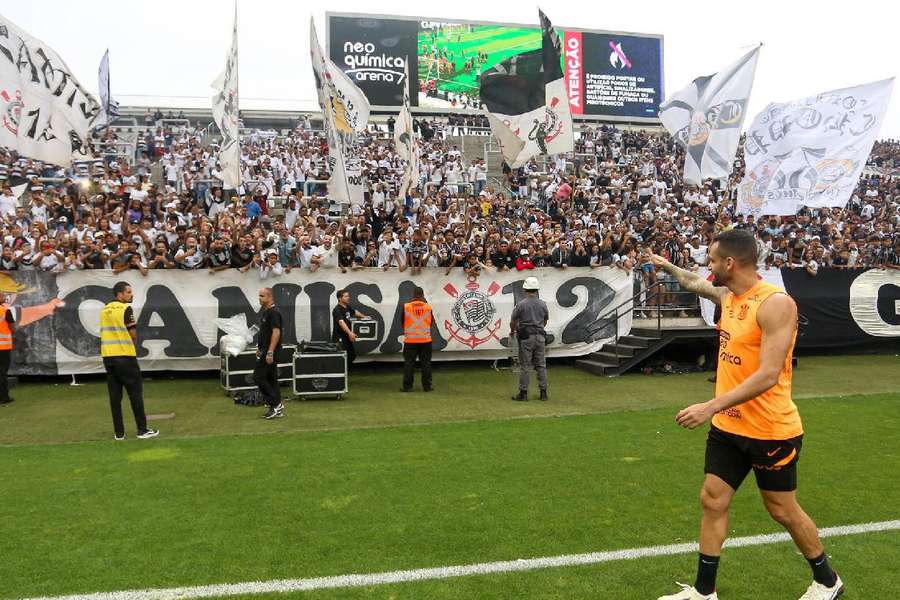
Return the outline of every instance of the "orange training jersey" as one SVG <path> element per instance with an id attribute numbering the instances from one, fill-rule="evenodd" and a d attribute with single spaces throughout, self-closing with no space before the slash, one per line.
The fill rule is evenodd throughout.
<path id="1" fill-rule="evenodd" d="M 733 389 L 758 369 L 760 364 L 761 329 L 757 321 L 757 312 L 762 303 L 773 294 L 785 292 L 776 286 L 762 281 L 740 296 L 729 292 L 722 300 L 721 318 L 719 324 L 719 359 L 717 373 L 716 395 L 719 396 Z M 723 431 L 755 439 L 772 440 L 785 440 L 801 435 L 803 431 L 798 410 L 791 397 L 792 374 L 792 353 L 796 338 L 795 330 L 791 345 L 775 386 L 757 397 L 718 413 L 713 417 L 712 424 Z"/>

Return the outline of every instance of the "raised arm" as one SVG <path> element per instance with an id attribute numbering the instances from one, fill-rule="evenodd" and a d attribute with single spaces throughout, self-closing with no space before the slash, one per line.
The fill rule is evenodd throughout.
<path id="1" fill-rule="evenodd" d="M 653 265 L 661 269 L 674 276 L 683 290 L 695 293 L 712 301 L 717 304 L 721 304 L 721 301 L 727 292 L 727 288 L 713 286 L 711 282 L 700 276 L 699 274 L 677 267 L 667 260 L 659 255 L 651 254 L 650 259 Z"/>

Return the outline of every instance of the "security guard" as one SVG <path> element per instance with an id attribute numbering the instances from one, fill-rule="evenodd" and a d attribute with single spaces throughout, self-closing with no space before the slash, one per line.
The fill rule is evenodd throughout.
<path id="1" fill-rule="evenodd" d="M 540 390 L 540 400 L 548 401 L 545 350 L 545 328 L 549 319 L 549 311 L 546 303 L 538 298 L 539 282 L 537 277 L 527 277 L 523 285 L 526 297 L 517 304 L 513 310 L 510 325 L 510 335 L 518 338 L 519 359 L 520 367 L 519 394 L 511 398 L 516 401 L 526 401 L 529 382 L 529 369 L 534 368 L 537 373 Z"/>
<path id="2" fill-rule="evenodd" d="M 275 307 L 271 288 L 266 287 L 261 289 L 258 297 L 261 305 L 256 362 L 253 378 L 268 407 L 267 411 L 261 418 L 268 420 L 284 417 L 284 408 L 281 398 L 278 377 L 278 365 L 277 358 L 280 354 L 283 323 L 283 318 L 279 310 Z"/>
<path id="3" fill-rule="evenodd" d="M 141 371 L 136 356 L 136 323 L 131 305 L 133 297 L 133 290 L 127 282 L 117 282 L 112 289 L 116 300 L 109 303 L 101 310 L 100 317 L 101 354 L 107 375 L 107 382 L 116 440 L 125 440 L 125 433 L 122 409 L 123 386 L 127 391 L 137 427 L 137 436 L 140 440 L 155 437 L 160 433 L 148 427 L 143 403 Z"/>
<path id="4" fill-rule="evenodd" d="M 425 301 L 423 288 L 416 286 L 413 291 L 413 301 L 404 304 L 404 345 L 403 349 L 404 363 L 404 370 L 402 392 L 411 392 L 413 384 L 416 358 L 418 357 L 422 372 L 422 384 L 425 392 L 433 392 L 431 363 L 432 353 L 432 341 L 431 330 L 433 318 L 431 305 Z"/>
<path id="5" fill-rule="evenodd" d="M 5 294 L 0 294 L 0 405 L 12 403 L 13 399 L 9 395 L 8 381 L 7 377 L 11 362 L 11 356 L 13 348 L 13 337 L 15 330 L 15 322 L 13 312 L 6 306 L 6 298 Z"/>

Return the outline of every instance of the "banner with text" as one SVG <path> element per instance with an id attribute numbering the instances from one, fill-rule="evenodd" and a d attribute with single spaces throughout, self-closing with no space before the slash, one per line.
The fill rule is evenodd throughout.
<path id="1" fill-rule="evenodd" d="M 348 272 L 294 273 L 262 282 L 256 275 L 229 271 L 214 273 L 152 270 L 146 278 L 132 271 L 118 276 L 109 271 L 84 271 L 59 275 L 34 271 L 0 274 L 0 291 L 5 292 L 17 323 L 11 373 L 18 374 L 65 374 L 103 371 L 99 351 L 99 311 L 111 298 L 111 287 L 119 280 L 129 281 L 134 290 L 134 308 L 138 326 L 138 355 L 144 370 L 198 370 L 218 368 L 218 341 L 224 333 L 215 326 L 215 319 L 245 314 L 250 324 L 256 322 L 259 309 L 257 297 L 260 287 L 272 286 L 276 305 L 284 317 L 283 343 L 294 344 L 299 340 L 331 340 L 335 291 L 348 289 L 353 307 L 378 322 L 378 340 L 357 342 L 356 348 L 361 360 L 402 360 L 403 304 L 411 300 L 414 286 L 422 286 L 434 311 L 432 334 L 436 360 L 505 358 L 509 353 L 509 318 L 515 302 L 525 296 L 521 288 L 527 273 L 511 272 L 484 275 L 471 282 L 459 270 L 447 277 L 437 268 L 418 275 L 376 269 Z M 619 269 L 568 268 L 528 271 L 542 282 L 540 295 L 550 307 L 548 356 L 573 356 L 591 353 L 616 336 L 616 323 L 597 321 L 632 296 L 632 275 Z M 618 333 L 624 336 L 631 328 L 631 316 L 619 318 Z"/>
<path id="2" fill-rule="evenodd" d="M 457 109 L 480 113 L 479 76 L 510 58 L 542 47 L 541 29 L 538 25 L 526 26 L 470 21 L 447 21 L 424 18 L 365 15 L 327 14 L 329 57 L 361 88 L 374 106 L 400 108 L 406 83 L 404 69 L 408 61 L 412 106 L 427 109 Z M 626 120 L 637 118 L 655 120 L 663 97 L 663 39 L 660 35 L 588 31 L 556 26 L 562 42 L 561 62 L 571 114 Z"/>

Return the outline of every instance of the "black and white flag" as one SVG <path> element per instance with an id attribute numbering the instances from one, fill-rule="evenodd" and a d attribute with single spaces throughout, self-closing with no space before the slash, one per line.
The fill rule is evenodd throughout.
<path id="1" fill-rule="evenodd" d="M 328 186 L 329 198 L 341 204 L 362 205 L 364 200 L 363 167 L 359 154 L 358 135 L 366 130 L 370 112 L 370 105 L 365 95 L 340 68 L 324 55 L 316 34 L 314 20 L 310 19 L 310 51 L 319 104 L 323 112 L 323 121 L 329 149 L 328 165 L 331 174 Z"/>
<path id="2" fill-rule="evenodd" d="M 758 46 L 727 67 L 713 75 L 698 77 L 685 88 L 675 93 L 660 105 L 659 117 L 663 124 L 685 150 L 684 182 L 699 186 L 704 179 L 726 179 L 731 173 L 753 84 L 756 66 L 761 46 Z"/>
<path id="3" fill-rule="evenodd" d="M 107 49 L 102 58 L 98 71 L 98 85 L 101 104 L 102 109 L 95 123 L 94 128 L 100 128 L 110 125 L 119 115 L 119 103 L 112 99 L 111 93 L 109 59 L 109 50 Z"/>
<path id="4" fill-rule="evenodd" d="M 46 44 L 32 37 L 4 17 L 0 15 L 0 88 L 7 107 L 0 116 L 0 145 L 17 152 L 23 156 L 66 167 L 71 166 L 73 159 L 91 158 L 87 137 L 101 111 L 101 105 L 80 84 L 60 56 Z"/>
<path id="5" fill-rule="evenodd" d="M 398 195 L 401 199 L 405 199 L 410 189 L 417 186 L 419 181 L 418 148 L 415 133 L 413 127 L 413 121 L 410 111 L 408 64 L 405 68 L 403 104 L 395 124 L 394 134 L 395 148 L 397 152 L 406 163 L 405 169 L 401 181 Z"/>
<path id="6" fill-rule="evenodd" d="M 745 175 L 738 187 L 737 213 L 751 214 L 758 218 L 765 215 L 794 215 L 804 206 L 812 208 L 844 207 L 856 189 L 876 138 L 886 116 L 894 82 L 893 78 L 853 87 L 824 92 L 789 102 L 770 104 L 755 117 L 748 129 L 744 144 Z"/>
<path id="7" fill-rule="evenodd" d="M 574 132 L 560 60 L 561 46 L 559 37 L 546 15 L 539 11 L 542 33 L 542 48 L 511 57 L 482 74 L 480 81 L 480 96 L 493 133 L 499 139 L 504 159 L 513 168 L 518 168 L 535 156 L 561 154 L 574 151 Z"/>
<path id="8" fill-rule="evenodd" d="M 213 83 L 212 86 L 217 92 L 212 98 L 212 111 L 214 120 L 223 137 L 219 152 L 219 167 L 224 189 L 238 189 L 240 185 L 240 161 L 239 122 L 238 60 L 237 12 L 235 5 L 235 11 L 231 46 L 227 56 L 225 69 Z"/>

